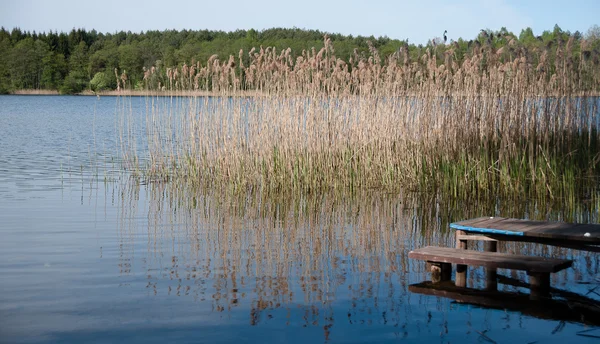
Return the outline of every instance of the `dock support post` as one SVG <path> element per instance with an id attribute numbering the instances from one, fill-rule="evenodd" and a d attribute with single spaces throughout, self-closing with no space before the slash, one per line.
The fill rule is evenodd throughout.
<path id="1" fill-rule="evenodd" d="M 497 291 L 497 269 L 493 268 L 485 268 L 485 289 L 489 291 Z M 497 241 L 484 241 L 484 252 L 497 252 Z"/>
<path id="2" fill-rule="evenodd" d="M 449 281 L 451 279 L 451 275 L 452 267 L 451 263 L 427 262 L 427 268 L 431 273 L 431 278 L 433 283 L 437 283 L 445 281 Z"/>
<path id="3" fill-rule="evenodd" d="M 466 287 L 467 273 L 467 265 L 457 264 L 456 276 L 455 281 L 456 286 L 461 287 Z M 466 232 L 461 230 L 456 230 L 456 248 L 466 250 L 467 248 L 467 240 L 460 239 L 458 238 L 466 234 Z"/>
<path id="4" fill-rule="evenodd" d="M 541 297 L 548 296 L 550 287 L 550 273 L 544 273 L 528 272 L 530 288 L 530 298 L 534 300 L 538 299 Z"/>

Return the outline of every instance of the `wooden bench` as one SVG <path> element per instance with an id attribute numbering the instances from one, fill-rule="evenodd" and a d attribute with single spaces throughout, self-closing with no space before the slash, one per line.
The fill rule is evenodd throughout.
<path id="1" fill-rule="evenodd" d="M 550 287 L 550 273 L 554 273 L 572 266 L 572 260 L 516 255 L 493 252 L 486 252 L 440 247 L 429 246 L 424 248 L 414 250 L 409 253 L 409 258 L 421 260 L 424 260 L 431 264 L 432 278 L 434 282 L 449 280 L 451 273 L 451 264 L 476 266 L 482 266 L 488 269 L 496 269 L 500 268 L 504 269 L 521 270 L 527 271 L 532 292 L 538 295 L 543 293 L 547 293 Z M 460 285 L 462 288 L 466 285 Z"/>

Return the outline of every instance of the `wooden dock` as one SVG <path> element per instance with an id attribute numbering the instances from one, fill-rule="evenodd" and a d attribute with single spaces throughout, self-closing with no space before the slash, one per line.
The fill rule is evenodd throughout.
<path id="1" fill-rule="evenodd" d="M 520 219 L 497 217 L 482 217 L 449 224 L 451 228 L 457 230 L 457 240 L 483 240 L 516 241 L 537 243 L 589 251 L 600 252 L 600 224 L 579 224 L 558 222 L 533 221 Z"/>
<path id="2" fill-rule="evenodd" d="M 486 290 L 493 291 L 497 288 L 497 277 L 496 268 L 523 270 L 527 272 L 531 289 L 531 298 L 536 299 L 543 296 L 547 296 L 550 288 L 550 274 L 572 266 L 571 260 L 505 254 L 497 252 L 497 241 L 513 241 L 530 242 L 565 247 L 582 250 L 600 252 L 600 225 L 592 224 L 574 224 L 559 222 L 548 222 L 496 217 L 482 217 L 449 224 L 456 232 L 456 248 L 428 247 L 414 250 L 409 253 L 409 258 L 424 260 L 428 262 L 428 267 L 432 273 L 432 282 L 443 282 L 450 279 L 452 264 L 456 264 L 455 286 L 466 288 L 467 274 L 467 266 L 483 266 L 486 270 Z M 484 251 L 468 251 L 468 242 L 473 240 L 484 241 Z"/>
<path id="3" fill-rule="evenodd" d="M 409 258 L 424 260 L 433 265 L 431 269 L 434 275 L 433 282 L 442 282 L 450 279 L 451 264 L 470 266 L 482 266 L 488 269 L 493 270 L 500 268 L 526 271 L 529 277 L 532 293 L 546 294 L 550 287 L 550 273 L 555 273 L 571 266 L 572 260 L 548 258 L 508 254 L 493 252 L 467 251 L 459 249 L 429 246 L 409 252 Z"/>
<path id="4" fill-rule="evenodd" d="M 495 252 L 467 251 L 450 248 L 429 246 L 424 248 L 414 250 L 409 253 L 409 258 L 424 260 L 433 262 L 459 264 L 474 266 L 480 266 L 497 269 L 499 268 L 528 271 L 534 273 L 555 273 L 571 266 L 572 260 L 508 254 Z"/>

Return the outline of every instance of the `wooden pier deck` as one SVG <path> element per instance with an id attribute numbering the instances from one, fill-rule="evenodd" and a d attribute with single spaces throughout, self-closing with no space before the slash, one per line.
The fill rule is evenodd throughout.
<path id="1" fill-rule="evenodd" d="M 456 264 L 455 286 L 465 288 L 467 280 L 467 266 L 484 266 L 486 273 L 486 290 L 491 291 L 496 290 L 498 278 L 496 269 L 501 268 L 525 270 L 529 277 L 530 295 L 532 299 L 547 296 L 550 288 L 550 273 L 556 272 L 571 266 L 571 261 L 563 259 L 553 259 L 542 257 L 521 256 L 497 253 L 497 241 L 514 241 L 538 243 L 596 252 L 600 252 L 600 225 L 594 224 L 578 224 L 559 222 L 532 221 L 520 219 L 497 217 L 479 217 L 450 224 L 450 227 L 456 230 L 456 249 L 452 248 L 428 247 L 414 250 L 409 253 L 410 258 L 425 260 L 432 273 L 432 280 L 437 283 L 448 281 L 451 275 L 451 264 Z M 474 240 L 484 241 L 484 252 L 476 251 L 467 251 L 469 241 Z"/>
<path id="2" fill-rule="evenodd" d="M 591 251 L 600 252 L 600 224 L 579 224 L 558 222 L 533 221 L 520 219 L 497 217 L 482 217 L 458 222 L 450 224 L 450 228 L 457 230 L 457 240 L 484 240 L 489 239 L 503 241 L 518 241 L 531 242 Z"/>

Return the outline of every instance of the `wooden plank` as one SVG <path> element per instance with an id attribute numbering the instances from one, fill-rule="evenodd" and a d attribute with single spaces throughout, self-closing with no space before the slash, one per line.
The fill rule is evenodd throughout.
<path id="1" fill-rule="evenodd" d="M 490 229 L 514 231 L 517 232 L 528 231 L 532 228 L 539 226 L 544 226 L 552 224 L 564 225 L 564 223 L 554 222 L 533 221 L 520 219 L 496 217 L 491 217 L 477 222 L 474 225 L 470 220 L 465 221 L 461 221 L 456 223 L 451 224 L 451 227 L 454 228 L 454 226 L 464 226 L 485 229 Z"/>
<path id="2" fill-rule="evenodd" d="M 457 222 L 450 224 L 451 228 L 464 231 L 470 233 L 476 233 L 489 235 L 520 236 L 557 239 L 575 242 L 585 242 L 591 244 L 600 244 L 600 225 L 596 224 L 578 224 L 559 222 L 555 222 L 535 221 L 509 218 L 494 217 L 492 218 L 479 218 Z"/>
<path id="3" fill-rule="evenodd" d="M 568 231 L 578 224 L 571 224 L 560 222 L 551 222 L 535 221 L 519 219 L 508 219 L 501 224 L 500 229 L 518 231 L 530 233 L 531 232 L 535 232 L 547 230 L 551 230 Z"/>
<path id="4" fill-rule="evenodd" d="M 545 298 L 538 300 L 531 300 L 529 295 L 520 293 L 489 291 L 467 288 L 458 287 L 449 283 L 433 284 L 429 282 L 418 283 L 408 286 L 410 292 L 452 299 L 459 303 L 470 304 L 495 309 L 499 309 L 520 312 L 520 313 L 542 319 L 560 320 L 577 322 L 596 325 L 600 325 L 600 304 L 598 301 L 591 299 L 591 303 L 583 302 L 579 298 L 572 299 L 560 300 Z"/>
<path id="5" fill-rule="evenodd" d="M 428 246 L 424 248 L 419 249 L 409 252 L 409 258 L 442 263 L 451 263 L 463 265 L 479 266 L 483 266 L 487 268 L 498 268 L 522 270 L 539 273 L 544 272 L 556 272 L 572 266 L 572 260 L 507 254 L 495 252 L 484 252 L 441 247 Z"/>
<path id="6" fill-rule="evenodd" d="M 457 222 L 458 224 L 469 227 L 478 227 L 477 225 L 480 223 L 484 223 L 484 222 L 488 223 L 488 221 L 492 218 L 490 217 L 480 217 L 478 218 L 470 219 Z M 500 217 L 496 217 L 496 219 L 503 219 Z"/>
<path id="7" fill-rule="evenodd" d="M 478 221 L 476 224 L 471 224 L 466 221 L 459 222 L 450 224 L 450 228 L 464 231 L 473 233 L 490 234 L 509 235 L 513 235 L 522 236 L 524 232 L 507 229 L 502 229 L 497 227 L 502 227 L 500 224 L 507 219 L 501 218 L 490 218 L 487 220 Z"/>
<path id="8" fill-rule="evenodd" d="M 470 234 L 472 235 L 466 234 L 468 235 L 458 235 L 456 236 L 457 240 L 462 240 L 481 241 L 492 241 L 496 242 L 499 240 L 489 237 L 489 236 Z"/>
<path id="9" fill-rule="evenodd" d="M 511 241 L 520 242 L 535 243 L 555 246 L 587 251 L 594 252 L 600 252 L 600 246 L 589 245 L 588 243 L 579 241 L 572 241 L 564 239 L 557 239 L 541 237 L 525 236 L 509 236 L 495 235 L 492 234 L 484 236 L 501 241 Z"/>
<path id="10" fill-rule="evenodd" d="M 450 226 L 457 225 L 472 228 L 495 228 L 500 225 L 508 218 L 498 217 L 483 217 L 475 219 L 463 221 L 451 224 Z M 460 228 L 455 228 L 458 229 Z"/>
<path id="11" fill-rule="evenodd" d="M 592 225 L 574 224 L 576 225 L 559 227 L 559 226 L 541 228 L 537 228 L 529 233 L 541 237 L 558 239 L 582 241 L 583 242 L 600 243 L 600 225 Z"/>

